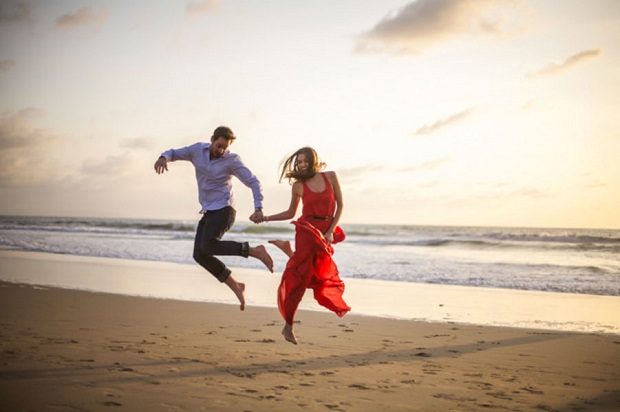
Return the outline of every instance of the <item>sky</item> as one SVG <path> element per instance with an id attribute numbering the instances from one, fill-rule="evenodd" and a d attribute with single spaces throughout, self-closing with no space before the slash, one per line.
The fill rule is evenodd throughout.
<path id="1" fill-rule="evenodd" d="M 343 223 L 620 229 L 620 3 L 616 0 L 338 0 L 289 1 L 285 0 L 126 1 L 116 0 L 70 1 L 0 1 L 0 214 L 198 220 L 199 207 L 193 168 L 189 162 L 171 162 L 168 174 L 156 175 L 153 165 L 162 151 L 208 140 L 217 125 L 231 126 L 238 138 L 231 147 L 262 182 L 265 213 L 273 214 L 288 208 L 291 190 L 288 182 L 278 182 L 280 161 L 302 146 L 311 145 L 339 178 L 344 197 Z M 250 190 L 235 180 L 237 223 L 247 222 L 253 208 Z"/>

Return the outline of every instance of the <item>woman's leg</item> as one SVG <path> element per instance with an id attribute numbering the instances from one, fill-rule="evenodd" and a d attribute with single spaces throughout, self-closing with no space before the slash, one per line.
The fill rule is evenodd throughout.
<path id="1" fill-rule="evenodd" d="M 282 334 L 286 340 L 294 344 L 298 342 L 293 330 L 294 318 L 299 305 L 311 280 L 311 273 L 309 266 L 311 263 L 310 259 L 301 259 L 299 262 L 292 258 L 283 273 L 281 281 L 278 290 L 278 297 L 277 301 L 279 310 L 285 322 L 285 326 L 282 330 Z"/>
<path id="2" fill-rule="evenodd" d="M 291 324 L 286 323 L 283 329 L 282 330 L 282 334 L 286 340 L 294 344 L 298 344 L 298 341 L 293 331 L 293 325 Z"/>
<path id="3" fill-rule="evenodd" d="M 293 256 L 294 252 L 291 246 L 290 241 L 278 240 L 269 240 L 268 242 L 276 246 L 281 250 L 290 258 Z"/>

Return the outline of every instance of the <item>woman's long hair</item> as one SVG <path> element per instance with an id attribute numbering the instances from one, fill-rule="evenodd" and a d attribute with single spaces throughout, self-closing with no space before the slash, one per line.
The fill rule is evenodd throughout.
<path id="1" fill-rule="evenodd" d="M 290 156 L 281 162 L 280 183 L 283 179 L 287 178 L 290 184 L 296 181 L 304 181 L 313 177 L 317 173 L 321 172 L 325 168 L 326 164 L 319 159 L 317 153 L 313 148 L 306 146 L 298 150 Z M 308 172 L 303 172 L 298 169 L 297 162 L 297 155 L 304 154 L 309 164 Z"/>

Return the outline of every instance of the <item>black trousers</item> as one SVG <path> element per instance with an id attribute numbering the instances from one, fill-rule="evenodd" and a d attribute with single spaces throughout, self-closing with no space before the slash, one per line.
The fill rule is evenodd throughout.
<path id="1" fill-rule="evenodd" d="M 228 205 L 222 209 L 205 212 L 197 227 L 194 245 L 193 258 L 199 264 L 209 272 L 221 282 L 225 282 L 231 273 L 224 263 L 215 257 L 215 255 L 226 256 L 242 256 L 247 258 L 249 254 L 249 242 L 223 241 L 221 239 L 226 232 L 233 226 L 236 215 L 236 210 Z"/>

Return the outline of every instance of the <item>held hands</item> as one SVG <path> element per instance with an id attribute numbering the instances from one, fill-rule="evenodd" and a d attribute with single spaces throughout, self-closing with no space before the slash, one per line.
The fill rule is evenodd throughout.
<path id="1" fill-rule="evenodd" d="M 165 157 L 161 156 L 161 158 L 160 156 L 156 162 L 155 161 L 154 167 L 157 174 L 161 174 L 165 171 L 168 171 L 167 164 L 167 160 Z"/>
<path id="2" fill-rule="evenodd" d="M 262 211 L 260 210 L 256 210 L 249 218 L 250 220 L 256 224 L 259 224 L 265 221 L 265 219 Z"/>

